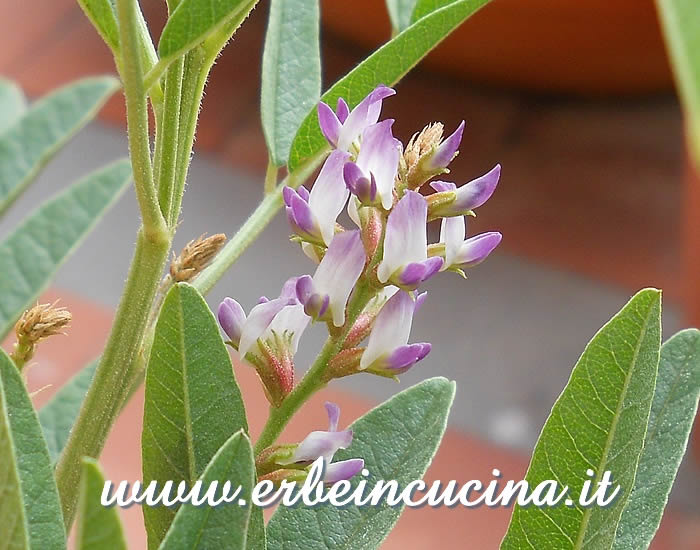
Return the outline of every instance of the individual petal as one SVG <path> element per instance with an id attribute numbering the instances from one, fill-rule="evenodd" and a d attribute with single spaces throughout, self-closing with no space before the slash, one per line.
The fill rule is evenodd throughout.
<path id="1" fill-rule="evenodd" d="M 340 461 L 333 463 L 327 465 L 325 471 L 324 482 L 331 484 L 340 481 L 350 479 L 362 471 L 364 467 L 364 459 L 347 459 L 349 460 Z"/>
<path id="2" fill-rule="evenodd" d="M 366 127 L 376 123 L 379 117 L 381 109 L 381 102 L 385 98 L 395 94 L 394 90 L 385 86 L 380 85 L 363 99 L 352 111 L 342 125 L 337 142 L 337 148 L 344 151 L 348 151 L 353 142 L 358 138 Z"/>
<path id="3" fill-rule="evenodd" d="M 377 361 L 387 357 L 396 349 L 407 344 L 410 333 L 415 305 L 413 298 L 406 291 L 398 291 L 384 304 L 377 317 L 368 341 L 367 347 L 361 358 L 360 369 L 364 370 Z"/>
<path id="4" fill-rule="evenodd" d="M 242 358 L 264 333 L 277 314 L 288 305 L 293 305 L 296 301 L 283 298 L 278 298 L 257 305 L 251 310 L 241 332 L 239 347 L 239 353 Z"/>
<path id="5" fill-rule="evenodd" d="M 427 256 L 427 205 L 425 200 L 419 193 L 412 191 L 407 191 L 391 212 L 388 218 L 384 243 L 384 255 L 377 272 L 379 281 L 385 283 L 400 269 L 407 264 L 426 260 Z"/>
<path id="6" fill-rule="evenodd" d="M 246 320 L 245 312 L 239 303 L 231 298 L 226 297 L 219 306 L 217 313 L 218 320 L 222 328 L 234 346 L 238 346 L 240 340 L 242 328 Z"/>
<path id="7" fill-rule="evenodd" d="M 296 292 L 297 281 L 301 278 L 296 276 L 288 279 L 283 285 L 279 297 L 292 300 L 296 300 L 297 293 Z"/>
<path id="8" fill-rule="evenodd" d="M 349 195 L 343 176 L 343 168 L 350 155 L 345 152 L 336 150 L 328 156 L 311 190 L 308 201 L 309 206 L 325 244 L 329 245 L 333 237 L 337 218 L 344 207 Z"/>
<path id="9" fill-rule="evenodd" d="M 350 112 L 348 105 L 345 100 L 340 96 L 337 101 L 336 111 L 335 111 L 339 121 L 344 124 Z"/>
<path id="10" fill-rule="evenodd" d="M 416 363 L 426 357 L 431 350 L 431 344 L 427 343 L 416 343 L 400 347 L 394 350 L 389 356 L 386 361 L 386 370 L 395 375 L 401 374 L 407 371 Z"/>
<path id="11" fill-rule="evenodd" d="M 325 402 L 324 406 L 325 406 L 329 419 L 329 431 L 337 431 L 340 415 L 340 408 L 337 404 L 330 402 Z"/>
<path id="12" fill-rule="evenodd" d="M 319 124 L 321 131 L 328 141 L 333 147 L 337 147 L 342 122 L 333 110 L 324 102 L 319 102 L 317 109 Z"/>
<path id="13" fill-rule="evenodd" d="M 444 270 L 453 265 L 459 253 L 465 238 L 466 232 L 466 224 L 464 216 L 454 216 L 456 217 L 443 218 L 441 225 L 440 242 L 445 244 L 445 261 L 441 269 Z"/>
<path id="14" fill-rule="evenodd" d="M 345 164 L 343 171 L 344 180 L 347 188 L 360 202 L 366 205 L 374 204 L 377 196 L 377 187 L 376 182 L 372 174 L 365 174 L 359 166 L 351 161 Z"/>
<path id="15" fill-rule="evenodd" d="M 431 183 L 432 187 L 439 192 L 456 190 L 456 195 L 455 200 L 435 207 L 431 206 L 431 219 L 435 217 L 443 217 L 463 215 L 476 208 L 482 205 L 491 197 L 495 190 L 499 181 L 501 170 L 500 165 L 496 165 L 494 168 L 484 175 L 457 188 L 453 183 L 437 181 Z"/>
<path id="16" fill-rule="evenodd" d="M 303 333 L 310 322 L 310 317 L 305 313 L 303 304 L 294 304 L 283 307 L 273 319 L 261 337 L 264 339 L 268 339 L 272 337 L 274 333 L 286 335 L 288 339 L 287 350 L 292 357 L 297 351 L 299 342 Z"/>
<path id="17" fill-rule="evenodd" d="M 342 449 L 346 449 L 351 444 L 353 437 L 352 430 L 344 430 L 342 431 L 315 431 L 310 433 L 299 445 L 290 459 L 279 464 L 286 464 L 312 462 L 322 456 L 326 461 L 330 461 L 337 450 Z"/>
<path id="18" fill-rule="evenodd" d="M 412 262 L 399 269 L 394 275 L 392 279 L 397 285 L 406 290 L 415 290 L 419 284 L 427 280 L 440 270 L 444 264 L 443 258 L 435 256 L 427 259 L 421 262 Z"/>
<path id="19" fill-rule="evenodd" d="M 392 131 L 393 119 L 388 119 L 367 127 L 362 133 L 362 143 L 357 160 L 357 164 L 367 178 L 373 176 L 382 205 L 385 210 L 389 210 L 392 205 L 394 184 L 398 168 L 400 153 L 400 142 L 393 137 Z"/>
<path id="20" fill-rule="evenodd" d="M 438 181 L 434 181 L 429 184 L 435 191 L 440 192 L 455 191 L 457 188 L 456 184 L 452 182 Z"/>
<path id="21" fill-rule="evenodd" d="M 463 242 L 459 251 L 454 261 L 454 265 L 463 268 L 475 266 L 485 260 L 488 256 L 498 245 L 502 239 L 501 233 L 497 232 L 489 232 L 474 236 Z"/>
<path id="22" fill-rule="evenodd" d="M 458 128 L 436 148 L 434 152 L 426 158 L 425 170 L 429 172 L 434 172 L 444 170 L 454 158 L 458 151 L 462 138 L 465 125 L 463 120 Z"/>
<path id="23" fill-rule="evenodd" d="M 361 205 L 358 200 L 355 196 L 351 196 L 348 202 L 347 212 L 349 217 L 358 228 L 362 227 L 360 218 L 359 213 L 359 209 Z"/>
<path id="24" fill-rule="evenodd" d="M 320 295 L 327 294 L 330 298 L 330 311 L 334 325 L 339 327 L 345 323 L 345 308 L 350 294 L 361 274 L 364 269 L 366 258 L 359 230 L 341 232 L 336 235 L 330 245 L 313 278 L 314 291 Z"/>
<path id="25" fill-rule="evenodd" d="M 296 233 L 305 238 L 312 240 L 319 240 L 321 237 L 320 229 L 308 202 L 296 191 L 288 186 L 283 189 L 283 196 L 286 206 L 286 214 L 291 226 Z"/>

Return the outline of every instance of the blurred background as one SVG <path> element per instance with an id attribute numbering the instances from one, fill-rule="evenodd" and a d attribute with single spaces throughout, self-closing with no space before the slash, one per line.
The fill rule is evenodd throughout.
<path id="1" fill-rule="evenodd" d="M 667 336 L 684 326 L 700 323 L 700 266 L 692 262 L 700 247 L 700 205 L 690 206 L 700 187 L 686 172 L 682 120 L 652 1 L 495 0 L 465 24 L 397 86 L 397 95 L 385 102 L 385 115 L 396 119 L 395 134 L 404 141 L 430 121 L 443 121 L 449 133 L 465 118 L 467 126 L 459 157 L 453 162 L 451 180 L 466 182 L 501 162 L 504 171 L 498 191 L 468 228 L 470 233 L 499 229 L 505 236 L 496 254 L 470 273 L 467 281 L 450 275 L 431 280 L 429 299 L 414 323 L 414 340 L 433 342 L 431 357 L 402 378 L 401 387 L 389 381 L 358 377 L 339 383 L 331 395 L 346 406 L 345 421 L 419 379 L 441 374 L 459 382 L 448 438 L 428 476 L 439 479 L 490 479 L 492 467 L 520 480 L 540 429 L 587 341 L 640 287 L 655 286 L 664 289 L 664 329 Z M 268 6 L 263 0 L 214 68 L 205 99 L 177 246 L 206 232 L 232 235 L 260 198 L 267 157 L 258 114 L 260 61 Z M 70 337 L 43 347 L 29 376 L 36 387 L 58 384 L 99 352 L 124 281 L 138 221 L 134 196 L 126 195 L 60 272 L 50 296 L 60 296 L 77 318 Z M 74 0 L 31 2 L 0 0 L 0 75 L 17 80 L 32 98 L 80 76 L 114 72 L 111 57 Z M 115 95 L 97 122 L 78 135 L 0 225 L 2 233 L 38 200 L 103 163 L 126 154 L 123 99 Z M 384 3 L 378 0 L 323 1 L 324 90 L 390 36 L 390 26 Z M 287 277 L 314 269 L 288 240 L 289 229 L 280 215 L 209 296 L 212 307 L 229 294 L 250 308 L 261 294 L 274 295 Z M 448 548 L 495 548 L 506 529 L 509 510 L 462 510 L 458 526 L 449 510 L 413 510 L 407 513 L 385 548 L 432 548 L 417 517 L 443 526 Z M 656 549 L 700 549 L 700 451 L 698 447 L 683 467 Z M 113 479 L 138 479 L 139 399 L 134 400 L 119 423 L 103 460 Z M 236 370 L 259 417 L 251 419 L 254 430 L 267 408 L 251 373 L 242 367 Z M 289 438 L 325 424 L 318 400 L 289 432 Z M 165 18 L 163 0 L 141 0 L 155 37 Z M 300 370 L 308 365 L 321 343 L 321 330 L 311 330 L 297 359 Z M 133 548 L 143 547 L 138 509 L 126 513 Z M 50 389 L 36 397 L 40 403 L 50 395 Z"/>

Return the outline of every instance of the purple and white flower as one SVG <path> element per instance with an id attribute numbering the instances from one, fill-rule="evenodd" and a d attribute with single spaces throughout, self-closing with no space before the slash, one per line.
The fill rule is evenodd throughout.
<path id="1" fill-rule="evenodd" d="M 365 266 L 366 256 L 359 229 L 337 234 L 328 248 L 313 277 L 307 275 L 300 277 L 296 283 L 296 294 L 299 301 L 303 306 L 306 314 L 318 320 L 330 318 L 335 326 L 340 327 L 345 323 L 345 310 L 349 296 L 363 271 Z"/>
<path id="2" fill-rule="evenodd" d="M 439 271 L 443 264 L 443 259 L 439 257 L 427 258 L 427 204 L 425 200 L 419 193 L 412 191 L 407 191 L 393 209 L 388 218 L 383 249 L 383 258 L 378 267 L 377 276 L 381 283 L 390 283 L 407 290 L 413 290 L 422 282 L 426 280 Z"/>
<path id="3" fill-rule="evenodd" d="M 364 459 L 351 459 L 332 463 L 333 456 L 340 449 L 347 449 L 352 442 L 353 432 L 349 429 L 338 431 L 340 408 L 334 403 L 326 402 L 325 406 L 329 419 L 329 431 L 315 431 L 310 433 L 297 447 L 291 457 L 285 460 L 278 460 L 279 465 L 306 464 L 313 463 L 318 457 L 323 457 L 325 465 L 324 482 L 333 483 L 345 479 L 349 479 L 361 471 L 364 466 Z"/>
<path id="4" fill-rule="evenodd" d="M 294 230 L 302 239 L 318 244 L 329 245 L 335 232 L 336 220 L 346 203 L 349 193 L 343 178 L 343 167 L 350 156 L 347 152 L 336 150 L 326 160 L 310 192 L 303 187 L 296 190 L 290 187 L 284 187 L 283 194 L 288 219 Z"/>
<path id="5" fill-rule="evenodd" d="M 393 377 L 408 370 L 417 362 L 423 359 L 431 351 L 431 344 L 427 343 L 408 344 L 414 314 L 425 299 L 426 293 L 419 294 L 415 300 L 409 293 L 399 290 L 384 305 L 378 314 L 368 340 L 368 344 L 360 360 L 360 369 L 384 376 Z"/>
<path id="6" fill-rule="evenodd" d="M 497 247 L 502 238 L 501 233 L 497 232 L 482 233 L 465 240 L 466 232 L 466 221 L 464 216 L 449 217 L 442 220 L 440 241 L 444 246 L 444 253 L 445 261 L 441 270 L 459 270 L 477 265 L 486 259 L 491 252 Z"/>
<path id="7" fill-rule="evenodd" d="M 493 194 L 499 181 L 501 170 L 500 164 L 496 166 L 484 175 L 469 182 L 458 188 L 453 182 L 435 181 L 430 184 L 437 193 L 430 196 L 430 200 L 434 200 L 436 206 L 430 208 L 431 219 L 441 217 L 462 216 L 484 204 Z M 455 200 L 444 202 L 439 200 L 441 194 L 455 193 Z"/>
<path id="8" fill-rule="evenodd" d="M 363 131 L 361 145 L 356 163 L 350 162 L 346 163 L 343 170 L 344 179 L 349 190 L 365 205 L 372 205 L 380 203 L 385 210 L 389 210 L 392 206 L 394 185 L 401 153 L 401 142 L 393 137 L 392 130 L 394 120 L 388 119 L 368 127 Z"/>
<path id="9" fill-rule="evenodd" d="M 353 145 L 367 127 L 377 123 L 381 112 L 382 100 L 396 93 L 392 88 L 380 85 L 369 94 L 350 112 L 346 102 L 340 97 L 338 101 L 337 108 L 335 112 L 324 102 L 319 102 L 318 109 L 318 116 L 320 128 L 325 137 L 333 147 L 342 151 L 349 151 Z"/>

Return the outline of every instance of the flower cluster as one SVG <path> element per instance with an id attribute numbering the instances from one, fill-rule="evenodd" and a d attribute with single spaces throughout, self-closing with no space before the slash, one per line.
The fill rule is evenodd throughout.
<path id="1" fill-rule="evenodd" d="M 427 294 L 417 292 L 420 285 L 441 271 L 452 271 L 465 275 L 463 270 L 481 263 L 501 241 L 501 233 L 489 232 L 466 238 L 466 219 L 493 194 L 500 176 L 500 166 L 462 186 L 434 179 L 449 172 L 448 166 L 457 154 L 465 123 L 443 140 L 443 126 L 435 122 L 413 137 L 405 148 L 392 134 L 393 119 L 379 120 L 383 100 L 395 93 L 391 88 L 379 86 L 351 110 L 341 97 L 334 110 L 323 102 L 318 105 L 319 126 L 332 148 L 310 191 L 303 187 L 283 189 L 287 218 L 304 253 L 318 264 L 314 274 L 288 279 L 277 299 L 262 298 L 247 316 L 238 302 L 227 297 L 217 310 L 220 324 L 242 360 L 256 368 L 272 406 L 279 407 L 294 388 L 294 357 L 302 334 L 311 320 L 326 323 L 334 349 L 319 371 L 322 384 L 336 378 L 365 372 L 394 379 L 424 358 L 432 350 L 429 343 L 408 343 L 413 318 Z M 441 219 L 440 242 L 428 244 L 427 223 Z M 325 436 L 317 436 L 335 450 L 343 433 L 332 428 Z M 309 445 L 301 443 L 290 463 L 306 463 L 312 456 L 304 451 Z M 345 208 L 356 228 L 341 227 L 338 218 Z M 421 192 L 426 186 L 435 191 L 425 197 Z M 332 427 L 336 425 L 335 414 L 329 411 Z M 278 467 L 287 465 L 277 460 Z"/>

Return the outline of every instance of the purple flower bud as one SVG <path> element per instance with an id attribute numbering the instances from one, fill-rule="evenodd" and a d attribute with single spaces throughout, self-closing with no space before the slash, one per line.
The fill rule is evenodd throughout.
<path id="1" fill-rule="evenodd" d="M 442 220 L 440 241 L 445 245 L 444 255 L 446 260 L 441 270 L 454 269 L 462 269 L 472 267 L 484 261 L 500 242 L 503 236 L 498 232 L 489 232 L 477 235 L 465 240 L 466 230 L 466 221 L 464 216 L 449 217 Z"/>
<path id="2" fill-rule="evenodd" d="M 297 282 L 296 291 L 298 300 L 304 305 L 306 313 L 316 319 L 323 319 L 327 312 L 336 327 L 341 327 L 345 321 L 345 310 L 348 298 L 364 269 L 366 258 L 359 230 L 341 232 L 334 237 L 312 280 L 309 276 L 301 277 Z"/>
<path id="3" fill-rule="evenodd" d="M 425 200 L 420 194 L 413 191 L 407 191 L 390 213 L 387 224 L 384 243 L 384 255 L 377 272 L 378 279 L 382 283 L 390 282 L 395 285 L 408 290 L 415 289 L 419 284 L 432 276 L 441 268 L 443 260 L 439 257 L 427 258 L 427 205 Z"/>
<path id="4" fill-rule="evenodd" d="M 217 313 L 218 320 L 223 330 L 227 335 L 233 346 L 238 347 L 240 340 L 242 328 L 246 320 L 246 316 L 244 310 L 238 302 L 228 297 L 223 300 L 219 306 Z"/>
<path id="5" fill-rule="evenodd" d="M 362 356 L 360 364 L 361 369 L 382 376 L 393 377 L 406 371 L 423 358 L 430 352 L 432 346 L 428 343 L 408 344 L 409 337 L 414 313 L 426 297 L 424 292 L 415 301 L 406 291 L 399 291 L 391 297 L 381 309 L 376 319 L 365 351 Z"/>
<path id="6" fill-rule="evenodd" d="M 450 182 L 437 181 L 431 182 L 431 186 L 438 192 L 456 191 L 456 197 L 454 201 L 447 204 L 443 204 L 434 209 L 431 208 L 431 219 L 437 217 L 445 217 L 465 215 L 470 211 L 484 204 L 493 194 L 499 181 L 501 170 L 500 165 L 496 165 L 491 171 L 480 177 L 457 188 L 455 184 Z"/>
<path id="7" fill-rule="evenodd" d="M 385 86 L 380 85 L 368 95 L 350 112 L 344 100 L 339 99 L 336 112 L 323 102 L 319 102 L 318 111 L 319 125 L 323 134 L 332 146 L 342 151 L 349 151 L 351 146 L 361 135 L 364 129 L 378 121 L 381 110 L 382 100 L 394 94 L 394 90 Z"/>
<path id="8" fill-rule="evenodd" d="M 438 173 L 443 171 L 455 157 L 458 151 L 462 138 L 465 125 L 463 120 L 454 133 L 444 140 L 432 153 L 425 157 L 423 168 L 427 173 Z"/>

